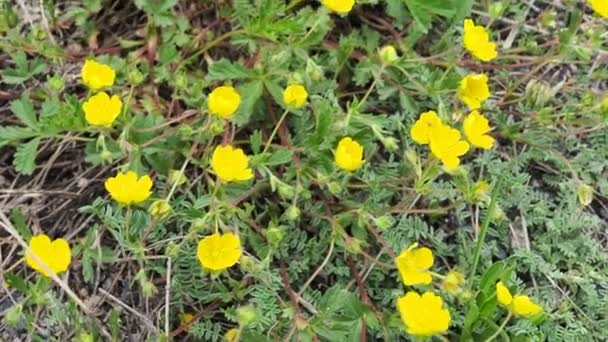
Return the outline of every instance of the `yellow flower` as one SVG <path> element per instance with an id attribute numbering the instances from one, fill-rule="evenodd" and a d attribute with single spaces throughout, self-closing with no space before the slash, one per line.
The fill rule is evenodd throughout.
<path id="1" fill-rule="evenodd" d="M 351 11 L 351 10 L 355 3 L 355 0 L 321 0 L 324 6 L 328 8 L 330 10 L 336 12 L 340 14 L 346 14 Z"/>
<path id="2" fill-rule="evenodd" d="M 458 294 L 461 290 L 461 285 L 465 283 L 465 278 L 463 274 L 457 271 L 452 270 L 445 277 L 443 281 L 442 286 L 446 291 L 452 294 Z"/>
<path id="3" fill-rule="evenodd" d="M 199 241 L 197 249 L 197 256 L 203 268 L 214 271 L 218 271 L 226 269 L 236 264 L 241 256 L 242 252 L 239 237 L 230 232 L 222 235 L 217 233 L 207 236 Z"/>
<path id="4" fill-rule="evenodd" d="M 212 154 L 211 167 L 220 180 L 225 182 L 240 181 L 245 181 L 253 178 L 253 172 L 248 166 L 249 162 L 247 157 L 241 148 L 234 148 L 229 145 L 225 146 L 217 146 Z"/>
<path id="5" fill-rule="evenodd" d="M 446 125 L 443 124 L 433 127 L 430 138 L 430 148 L 433 155 L 437 158 L 441 160 L 447 170 L 455 170 L 460 165 L 460 161 L 459 157 L 465 154 L 469 149 L 469 144 L 465 141 L 461 139 L 461 132 Z"/>
<path id="6" fill-rule="evenodd" d="M 234 87 L 230 86 L 220 86 L 212 91 L 208 97 L 208 105 L 209 111 L 213 114 L 218 116 L 224 119 L 229 119 L 235 113 L 239 106 L 241 101 L 241 97 Z"/>
<path id="7" fill-rule="evenodd" d="M 85 62 L 81 70 L 81 75 L 83 83 L 88 87 L 93 90 L 97 90 L 102 88 L 109 87 L 113 85 L 115 80 L 115 72 L 110 66 L 96 62 L 97 61 L 88 59 Z"/>
<path id="8" fill-rule="evenodd" d="M 119 172 L 115 177 L 111 177 L 106 180 L 105 185 L 106 190 L 108 191 L 113 199 L 121 204 L 126 205 L 137 204 L 143 202 L 149 198 L 152 194 L 151 189 L 153 185 L 151 178 L 147 175 L 140 177 L 133 171 L 129 171 L 126 173 Z"/>
<path id="9" fill-rule="evenodd" d="M 32 237 L 29 243 L 30 250 L 52 271 L 57 274 L 63 273 L 68 269 L 71 262 L 71 252 L 70 247 L 66 240 L 60 238 L 51 242 L 50 238 L 45 233 Z M 50 273 L 46 272 L 43 268 L 41 264 L 40 265 L 28 251 L 25 256 L 26 264 L 33 269 L 37 271 L 45 276 L 50 277 Z"/>
<path id="10" fill-rule="evenodd" d="M 490 97 L 490 91 L 488 85 L 488 77 L 484 74 L 473 74 L 467 76 L 461 80 L 457 94 L 460 99 L 472 110 L 480 108 L 483 102 Z"/>
<path id="11" fill-rule="evenodd" d="M 431 273 L 429 270 L 432 266 L 434 262 L 433 252 L 428 248 L 424 247 L 418 248 L 418 243 L 414 243 L 400 254 L 396 259 L 397 268 L 405 285 L 431 284 L 432 278 Z"/>
<path id="12" fill-rule="evenodd" d="M 477 110 L 473 110 L 465 119 L 463 123 L 463 130 L 469 142 L 473 145 L 485 149 L 491 149 L 494 143 L 494 138 L 493 138 L 487 134 L 491 131 L 491 127 L 489 125 L 489 121 L 481 114 Z"/>
<path id="13" fill-rule="evenodd" d="M 486 193 L 489 188 L 489 184 L 487 181 L 481 180 L 475 183 L 474 192 L 477 197 L 481 197 L 486 194 Z"/>
<path id="14" fill-rule="evenodd" d="M 164 199 L 160 199 L 155 201 L 150 205 L 149 211 L 150 215 L 158 219 L 160 219 L 164 218 L 171 212 L 172 208 L 169 203 L 165 200 Z"/>
<path id="15" fill-rule="evenodd" d="M 111 97 L 106 92 L 101 92 L 93 96 L 83 103 L 82 108 L 85 114 L 85 118 L 88 123 L 94 126 L 105 127 L 110 127 L 121 112 L 123 104 L 120 98 L 116 94 Z"/>
<path id="16" fill-rule="evenodd" d="M 290 85 L 283 91 L 283 101 L 287 106 L 295 108 L 300 108 L 304 106 L 307 102 L 308 94 L 304 86 L 300 85 Z"/>
<path id="17" fill-rule="evenodd" d="M 532 301 L 528 296 L 524 295 L 517 295 L 513 296 L 509 290 L 501 280 L 496 285 L 496 293 L 498 302 L 509 309 L 515 316 L 525 317 L 526 318 L 534 316 L 542 312 L 542 307 Z"/>
<path id="18" fill-rule="evenodd" d="M 231 328 L 226 332 L 224 336 L 224 340 L 227 342 L 238 342 L 240 330 L 237 328 Z"/>
<path id="19" fill-rule="evenodd" d="M 589 3 L 595 12 L 605 18 L 608 18 L 608 1 L 604 0 L 588 0 Z"/>
<path id="20" fill-rule="evenodd" d="M 352 172 L 360 168 L 364 162 L 363 157 L 363 147 L 356 141 L 349 137 L 343 137 L 340 141 L 336 149 L 335 154 L 335 162 L 337 166 L 346 171 Z"/>
<path id="21" fill-rule="evenodd" d="M 464 33 L 463 40 L 465 48 L 474 56 L 479 59 L 486 62 L 490 61 L 497 56 L 496 44 L 490 41 L 488 33 L 484 27 L 475 25 L 471 19 L 466 19 L 464 22 Z"/>
<path id="22" fill-rule="evenodd" d="M 393 63 L 399 59 L 399 57 L 396 50 L 394 46 L 390 45 L 386 45 L 379 50 L 379 55 L 380 59 L 384 64 L 389 65 Z"/>
<path id="23" fill-rule="evenodd" d="M 398 299 L 397 306 L 408 334 L 420 336 L 430 336 L 440 334 L 448 330 L 451 319 L 449 311 L 443 307 L 443 299 L 430 291 L 425 292 L 422 296 L 413 291 L 409 291 L 406 295 Z"/>
<path id="24" fill-rule="evenodd" d="M 430 140 L 430 135 L 433 128 L 442 124 L 441 120 L 435 111 L 429 111 L 421 114 L 419 118 L 410 129 L 410 134 L 413 140 L 417 143 L 421 145 L 429 144 Z"/>

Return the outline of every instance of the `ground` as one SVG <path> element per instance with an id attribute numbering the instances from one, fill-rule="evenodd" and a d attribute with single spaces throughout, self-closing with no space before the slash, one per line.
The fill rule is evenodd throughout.
<path id="1" fill-rule="evenodd" d="M 300 0 L 144 0 L 126 1 L 0 0 L 0 341 L 214 341 L 231 338 L 246 341 L 368 341 L 446 340 L 483 341 L 603 341 L 608 339 L 608 22 L 595 1 L 358 0 L 348 13 L 335 13 L 330 1 Z M 109 127 L 96 127 L 87 118 L 82 104 L 100 91 L 89 87 L 81 72 L 85 60 L 94 60 L 115 69 L 116 80 L 103 90 L 122 99 L 123 107 Z M 491 148 L 477 147 L 466 126 L 471 111 L 458 91 L 465 75 L 486 74 L 490 95 L 477 109 L 490 125 Z M 427 111 L 432 111 L 470 146 L 453 170 L 438 153 L 446 136 L 431 136 L 430 145 L 418 144 L 411 129 Z M 43 234 L 69 242 L 70 264 L 49 278 L 25 260 L 33 236 Z M 153 181 L 149 196 L 132 204 L 119 203 L 109 191 L 106 180 L 128 170 Z M 464 20 L 469 18 L 486 29 L 498 57 L 483 62 L 463 45 Z M 237 259 L 215 271 L 202 267 L 202 258 L 230 258 L 210 244 L 198 251 L 199 241 L 218 233 L 239 236 Z M 216 113 L 209 94 L 219 86 L 233 86 L 240 95 L 237 112 L 227 119 Z M 251 179 L 229 180 L 212 154 L 222 144 L 240 148 L 247 158 L 226 162 L 224 170 L 252 169 Z M 496 284 L 501 280 L 514 295 L 525 295 L 543 310 L 528 317 L 496 297 Z M 427 305 L 398 308 L 399 298 L 428 292 L 439 296 L 442 306 Z M 428 327 L 442 309 L 449 311 L 450 323 L 423 337 L 414 332 L 412 319 Z M 285 101 L 283 89 L 295 84 L 305 87 L 308 96 L 302 106 Z M 348 136 L 364 151 L 361 158 L 338 146 Z M 45 262 L 56 263 L 60 252 L 49 247 L 50 253 L 35 252 Z M 429 281 L 415 284 L 406 269 L 429 276 Z M 139 191 L 135 185 L 124 185 L 128 197 Z M 454 152 L 446 142 L 445 155 Z"/>

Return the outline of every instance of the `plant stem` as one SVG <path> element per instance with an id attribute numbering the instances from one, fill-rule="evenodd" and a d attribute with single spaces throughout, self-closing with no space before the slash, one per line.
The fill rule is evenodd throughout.
<path id="1" fill-rule="evenodd" d="M 267 141 L 265 146 L 262 152 L 262 154 L 266 152 L 270 146 L 283 121 L 284 121 L 289 111 L 290 110 L 286 109 L 280 118 Z"/>
<path id="2" fill-rule="evenodd" d="M 498 195 L 500 191 L 502 180 L 501 176 L 496 182 L 493 188 L 490 203 L 486 212 L 486 215 L 482 224 L 481 230 L 479 235 L 474 253 L 473 264 L 468 279 L 468 284 L 467 289 L 471 290 L 473 283 L 473 281 L 479 261 L 482 247 L 483 247 L 492 215 L 495 209 Z"/>
<path id="3" fill-rule="evenodd" d="M 508 315 L 495 333 L 487 339 L 486 338 L 485 342 L 489 342 L 494 340 L 504 329 L 512 317 L 512 313 L 509 311 Z"/>

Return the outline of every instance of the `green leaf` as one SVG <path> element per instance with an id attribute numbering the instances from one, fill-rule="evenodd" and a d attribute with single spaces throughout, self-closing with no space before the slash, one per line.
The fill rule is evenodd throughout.
<path id="1" fill-rule="evenodd" d="M 264 164 L 267 166 L 274 166 L 284 164 L 290 162 L 292 157 L 292 152 L 286 149 L 279 149 L 271 155 L 268 159 Z"/>
<path id="2" fill-rule="evenodd" d="M 25 96 L 20 99 L 12 101 L 10 104 L 10 108 L 14 115 L 18 117 L 24 124 L 33 129 L 38 129 L 38 124 L 35 110 L 29 96 Z"/>
<path id="3" fill-rule="evenodd" d="M 0 147 L 20 140 L 30 138 L 36 136 L 37 134 L 28 128 L 13 126 L 5 126 L 7 127 L 0 126 Z"/>
<path id="4" fill-rule="evenodd" d="M 37 155 L 37 151 L 41 138 L 35 138 L 24 144 L 18 146 L 14 156 L 13 164 L 17 172 L 24 175 L 31 175 L 35 169 L 35 160 Z"/>
<path id="5" fill-rule="evenodd" d="M 211 81 L 224 80 L 250 79 L 259 76 L 254 70 L 246 68 L 240 64 L 231 62 L 225 59 L 219 61 L 210 65 L 208 71 L 207 80 Z"/>
<path id="6" fill-rule="evenodd" d="M 21 209 L 15 208 L 10 211 L 10 219 L 14 226 L 21 236 L 25 241 L 29 241 L 32 235 L 27 225 L 27 220 Z"/>
<path id="7" fill-rule="evenodd" d="M 248 122 L 254 110 L 255 105 L 261 97 L 263 93 L 263 82 L 259 81 L 253 81 L 248 83 L 238 88 L 242 98 L 239 108 L 235 114 L 233 121 L 236 125 L 241 126 Z"/>
<path id="8" fill-rule="evenodd" d="M 263 141 L 263 139 L 262 134 L 260 130 L 256 130 L 251 134 L 250 139 L 250 145 L 252 150 L 254 154 L 258 154 L 260 152 Z"/>

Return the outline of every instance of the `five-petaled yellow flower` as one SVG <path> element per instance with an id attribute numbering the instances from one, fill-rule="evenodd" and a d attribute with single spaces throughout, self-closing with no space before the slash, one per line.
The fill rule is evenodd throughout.
<path id="1" fill-rule="evenodd" d="M 33 236 L 29 242 L 29 249 L 51 270 L 57 274 L 63 273 L 68 269 L 71 262 L 71 252 L 70 247 L 66 240 L 59 238 L 53 241 L 45 234 L 41 234 L 36 236 Z M 45 276 L 50 277 L 50 273 L 44 270 L 41 264 L 37 262 L 31 254 L 28 251 L 25 256 L 26 264 L 33 269 L 37 271 Z"/>
<path id="2" fill-rule="evenodd" d="M 351 11 L 351 10 L 355 3 L 355 0 L 322 0 L 323 5 L 329 9 L 330 10 L 340 14 L 346 14 Z"/>
<path id="3" fill-rule="evenodd" d="M 220 117 L 224 119 L 230 119 L 237 110 L 241 102 L 241 98 L 239 94 L 234 87 L 230 86 L 221 86 L 216 88 L 209 94 L 208 99 L 208 108 L 211 113 Z"/>
<path id="4" fill-rule="evenodd" d="M 239 338 L 240 330 L 239 328 L 231 328 L 225 333 L 224 337 L 224 341 L 227 342 L 238 342 Z"/>
<path id="5" fill-rule="evenodd" d="M 85 118 L 88 123 L 94 126 L 109 128 L 121 112 L 123 104 L 120 98 L 116 94 L 111 97 L 106 92 L 101 92 L 93 96 L 83 103 L 82 108 L 85 114 Z"/>
<path id="6" fill-rule="evenodd" d="M 152 179 L 147 175 L 140 177 L 133 171 L 129 171 L 126 173 L 119 172 L 115 177 L 111 177 L 106 180 L 105 185 L 106 190 L 107 190 L 112 198 L 119 203 L 125 205 L 138 204 L 148 199 L 152 194 L 151 189 L 153 185 Z"/>
<path id="7" fill-rule="evenodd" d="M 491 131 L 491 127 L 489 125 L 489 121 L 481 114 L 477 110 L 473 110 L 465 119 L 463 123 L 463 130 L 468 141 L 473 145 L 485 149 L 491 149 L 494 143 L 494 138 L 487 134 Z"/>
<path id="8" fill-rule="evenodd" d="M 203 268 L 214 271 L 220 271 L 228 268 L 236 264 L 240 258 L 242 253 L 240 241 L 239 237 L 229 232 L 222 235 L 222 234 L 217 233 L 207 236 L 199 241 L 197 249 L 197 256 Z"/>
<path id="9" fill-rule="evenodd" d="M 413 291 L 409 291 L 405 296 L 398 298 L 397 307 L 408 334 L 420 336 L 431 336 L 443 333 L 448 329 L 451 319 L 449 311 L 443 307 L 443 300 L 432 292 L 428 291 L 421 296 L 417 293 Z"/>
<path id="10" fill-rule="evenodd" d="M 400 254 L 396 259 L 396 264 L 404 284 L 408 286 L 422 284 L 430 284 L 432 281 L 432 276 L 429 270 L 432 266 L 434 262 L 433 252 L 428 248 L 424 247 L 418 248 L 418 243 L 414 243 Z"/>
<path id="11" fill-rule="evenodd" d="M 417 143 L 421 145 L 429 144 L 432 130 L 436 127 L 442 124 L 441 120 L 435 111 L 429 111 L 421 114 L 418 120 L 412 126 L 410 130 L 410 134 L 413 140 Z"/>
<path id="12" fill-rule="evenodd" d="M 99 63 L 94 60 L 89 59 L 85 61 L 85 62 L 81 70 L 81 75 L 83 83 L 88 87 L 93 90 L 98 90 L 103 88 L 113 86 L 115 79 L 115 72 L 110 66 L 100 63 Z"/>
<path id="13" fill-rule="evenodd" d="M 442 124 L 435 127 L 431 130 L 430 144 L 431 153 L 442 162 L 445 168 L 450 171 L 455 170 L 460 165 L 460 161 L 459 157 L 467 153 L 470 147 L 468 143 L 461 139 L 461 133 L 456 129 L 454 129 L 447 125 Z"/>
<path id="14" fill-rule="evenodd" d="M 542 311 L 542 307 L 532 301 L 528 296 L 524 295 L 517 295 L 513 296 L 509 290 L 501 280 L 496 285 L 496 293 L 498 302 L 509 309 L 514 315 L 527 318 L 534 316 L 538 314 Z"/>
<path id="15" fill-rule="evenodd" d="M 488 85 L 488 77 L 484 74 L 471 74 L 473 75 L 468 75 L 461 80 L 457 94 L 460 99 L 472 110 L 480 108 L 483 102 L 490 97 L 490 91 Z"/>
<path id="16" fill-rule="evenodd" d="M 491 61 L 493 59 L 497 56 L 496 44 L 490 41 L 489 36 L 485 28 L 474 24 L 473 20 L 467 18 L 464 22 L 464 33 L 463 40 L 465 48 L 475 57 L 485 62 Z"/>
<path id="17" fill-rule="evenodd" d="M 363 157 L 363 148 L 361 144 L 349 137 L 343 137 L 340 141 L 336 149 L 335 154 L 335 162 L 337 166 L 346 171 L 353 172 L 360 168 L 364 162 Z"/>
<path id="18" fill-rule="evenodd" d="M 283 91 L 283 101 L 288 107 L 299 108 L 303 107 L 307 103 L 308 94 L 304 86 L 300 85 L 290 85 Z"/>
<path id="19" fill-rule="evenodd" d="M 229 145 L 224 146 L 217 146 L 213 152 L 211 162 L 211 167 L 219 179 L 225 182 L 241 181 L 245 181 L 253 178 L 253 174 L 252 169 L 248 167 L 249 162 L 247 156 L 242 149 L 233 147 Z"/>
<path id="20" fill-rule="evenodd" d="M 588 0 L 589 3 L 595 12 L 605 18 L 608 18 L 608 1 L 604 0 Z"/>
<path id="21" fill-rule="evenodd" d="M 463 274 L 457 271 L 451 270 L 445 277 L 442 283 L 442 287 L 449 293 L 453 294 L 457 294 L 462 291 L 461 286 L 465 283 L 465 278 Z"/>

